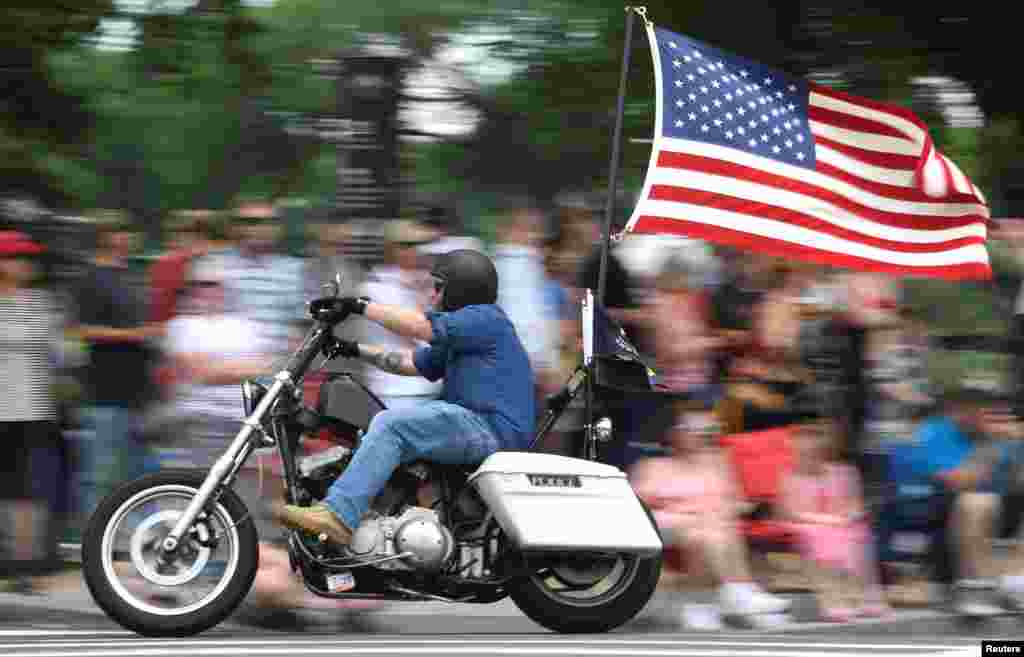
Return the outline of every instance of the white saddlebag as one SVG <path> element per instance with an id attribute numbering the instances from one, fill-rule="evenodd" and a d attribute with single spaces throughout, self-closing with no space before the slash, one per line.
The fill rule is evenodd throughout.
<path id="1" fill-rule="evenodd" d="M 469 479 L 473 484 L 505 533 L 523 551 L 610 551 L 652 555 L 662 551 L 661 538 L 622 471 L 610 465 L 556 455 L 522 452 L 499 452 L 490 456 Z"/>

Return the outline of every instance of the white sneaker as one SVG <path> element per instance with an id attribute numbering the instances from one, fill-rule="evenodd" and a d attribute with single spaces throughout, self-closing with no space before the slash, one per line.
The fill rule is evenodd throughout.
<path id="1" fill-rule="evenodd" d="M 761 613 L 770 614 L 782 614 L 788 612 L 792 605 L 792 601 L 786 598 L 773 595 L 759 589 L 755 588 L 753 595 L 755 601 L 755 606 L 763 610 Z"/>
<path id="2" fill-rule="evenodd" d="M 956 613 L 966 616 L 975 617 L 987 617 L 999 615 L 1005 612 L 1003 609 L 983 600 L 971 599 L 959 599 L 955 606 Z"/>
<path id="3" fill-rule="evenodd" d="M 716 605 L 708 604 L 686 604 L 682 606 L 681 621 L 684 628 L 695 631 L 718 631 L 722 629 L 723 625 L 720 610 Z"/>
<path id="4" fill-rule="evenodd" d="M 1003 613 L 1003 609 L 997 606 L 990 601 L 994 592 L 995 588 L 991 582 L 980 580 L 962 580 L 956 583 L 954 609 L 956 613 L 966 616 L 977 617 L 985 617 L 998 615 Z"/>
<path id="5" fill-rule="evenodd" d="M 1003 576 L 1000 581 L 999 591 L 1000 597 L 1006 608 L 1013 611 L 1024 611 L 1024 576 Z"/>
<path id="6" fill-rule="evenodd" d="M 751 628 L 757 630 L 774 630 L 786 627 L 792 624 L 792 619 L 788 614 L 782 613 L 770 613 L 768 614 L 762 614 L 748 617 Z"/>
<path id="7" fill-rule="evenodd" d="M 720 597 L 722 612 L 727 615 L 742 616 L 764 614 L 777 614 L 784 613 L 792 605 L 789 600 L 771 595 L 756 588 L 749 584 L 730 583 L 722 586 Z"/>

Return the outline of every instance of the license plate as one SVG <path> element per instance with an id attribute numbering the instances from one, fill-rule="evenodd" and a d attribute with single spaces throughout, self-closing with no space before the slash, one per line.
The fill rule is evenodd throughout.
<path id="1" fill-rule="evenodd" d="M 355 580 L 354 575 L 350 572 L 334 574 L 326 576 L 326 581 L 328 590 L 333 593 L 337 593 L 350 590 L 355 587 Z"/>
<path id="2" fill-rule="evenodd" d="M 579 476 L 569 475 L 557 475 L 535 474 L 526 475 L 531 485 L 541 487 L 566 488 L 580 488 L 582 484 Z"/>

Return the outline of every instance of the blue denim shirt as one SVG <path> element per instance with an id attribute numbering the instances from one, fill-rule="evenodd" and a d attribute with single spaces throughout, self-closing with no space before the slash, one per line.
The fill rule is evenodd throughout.
<path id="1" fill-rule="evenodd" d="M 498 305 L 472 305 L 453 312 L 426 312 L 434 330 L 430 344 L 418 348 L 414 353 L 414 362 L 419 372 L 427 379 L 433 381 L 444 378 L 441 400 L 465 407 L 482 415 L 493 429 L 504 449 L 525 449 L 532 439 L 535 421 L 534 377 L 526 352 L 511 322 Z"/>

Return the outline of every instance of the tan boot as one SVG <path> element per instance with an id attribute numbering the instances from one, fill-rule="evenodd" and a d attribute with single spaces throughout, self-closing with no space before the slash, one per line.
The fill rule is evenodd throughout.
<path id="1" fill-rule="evenodd" d="M 271 510 L 273 517 L 286 526 L 297 529 L 303 530 L 317 536 L 322 540 L 328 540 L 337 546 L 346 546 L 351 542 L 353 534 L 351 530 L 340 521 L 333 511 L 324 505 L 316 505 L 309 507 L 279 504 L 272 505 Z"/>

